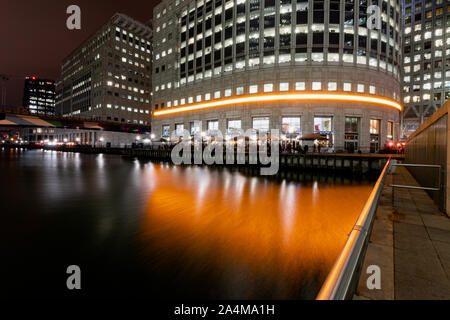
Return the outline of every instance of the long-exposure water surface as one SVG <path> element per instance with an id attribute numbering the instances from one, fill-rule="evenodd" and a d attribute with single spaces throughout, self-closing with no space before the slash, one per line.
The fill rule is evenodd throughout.
<path id="1" fill-rule="evenodd" d="M 235 170 L 203 167 L 181 167 L 113 156 L 5 149 L 0 151 L 0 200 L 1 216 L 0 229 L 1 271 L 5 278 L 0 287 L 0 296 L 17 296 L 144 297 L 166 299 L 313 299 L 338 255 L 372 188 L 372 181 L 314 174 L 294 174 L 292 179 L 254 177 Z M 71 265 L 79 265 L 82 271 L 82 291 L 70 293 L 66 287 L 66 268 Z"/>

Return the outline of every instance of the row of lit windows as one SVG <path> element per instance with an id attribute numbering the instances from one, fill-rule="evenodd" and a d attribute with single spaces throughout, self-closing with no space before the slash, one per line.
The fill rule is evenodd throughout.
<path id="1" fill-rule="evenodd" d="M 425 53 L 421 53 L 413 55 L 413 57 L 409 56 L 405 56 L 404 60 L 404 64 L 408 64 L 412 62 L 411 61 L 412 57 L 414 62 L 420 62 L 424 61 L 429 60 L 433 57 L 431 52 L 427 52 Z M 439 61 L 442 59 L 435 59 L 438 58 L 442 58 L 443 51 L 441 50 L 437 50 L 435 51 L 434 52 L 434 56 L 435 60 Z M 446 57 L 450 56 L 450 49 L 448 49 L 444 52 Z"/>
<path id="2" fill-rule="evenodd" d="M 413 78 L 413 82 L 418 82 L 427 81 L 431 79 L 431 75 L 430 73 L 426 73 L 423 75 L 423 79 L 422 76 L 419 74 L 414 76 Z M 411 81 L 411 76 L 405 76 L 404 78 L 404 82 L 406 83 L 410 83 Z M 446 70 L 445 76 L 446 78 L 450 78 L 450 70 L 448 70 L 447 72 Z M 437 72 L 434 74 L 438 76 L 438 78 L 441 78 L 442 74 L 443 73 Z"/>
<path id="3" fill-rule="evenodd" d="M 174 49 L 170 48 L 166 50 L 163 50 L 160 55 L 159 53 L 155 55 L 155 60 L 159 60 L 162 57 L 163 58 L 172 54 L 173 50 Z"/>
<path id="4" fill-rule="evenodd" d="M 450 59 L 446 59 L 446 64 L 443 64 L 441 60 L 436 61 L 435 60 L 433 65 L 431 62 L 427 62 L 423 63 L 423 69 L 426 70 L 431 70 L 434 65 L 434 67 L 435 71 L 437 69 L 441 69 L 443 66 L 450 67 Z M 405 66 L 404 68 L 405 74 L 410 74 L 412 70 L 415 74 L 415 72 L 419 72 L 421 69 L 422 64 L 414 64 L 411 69 L 411 66 Z M 434 73 L 435 78 L 440 78 L 442 77 L 442 73 L 440 71 Z"/>
<path id="5" fill-rule="evenodd" d="M 283 116 L 281 120 L 281 134 L 302 135 L 301 116 Z M 206 123 L 207 132 L 202 132 L 202 125 L 201 121 L 193 121 L 189 123 L 190 128 L 189 132 L 192 136 L 200 134 L 207 136 L 212 136 L 217 135 L 219 128 L 219 120 L 208 120 Z M 329 116 L 315 116 L 314 123 L 313 132 L 318 133 L 334 134 L 333 117 Z M 242 120 L 238 118 L 226 119 L 227 127 L 227 135 L 238 136 L 243 134 Z M 252 117 L 252 129 L 261 132 L 270 132 L 270 117 Z M 356 117 L 346 117 L 344 121 L 344 127 L 345 133 L 353 133 L 358 135 L 360 132 L 360 118 Z M 368 130 L 371 135 L 380 135 L 381 120 L 377 119 L 370 119 L 370 124 Z M 387 121 L 387 127 L 386 136 L 388 140 L 394 139 L 394 121 Z M 174 133 L 178 137 L 184 137 L 185 133 L 185 123 L 176 123 Z M 162 127 L 162 137 L 170 137 L 170 125 L 163 124 Z M 359 135 L 353 138 L 359 139 Z"/>
<path id="6" fill-rule="evenodd" d="M 433 101 L 440 101 L 443 97 L 445 101 L 446 100 L 450 99 L 450 91 L 448 91 L 444 94 L 443 92 L 439 92 L 432 94 L 428 93 L 421 95 L 423 96 L 418 95 L 410 96 L 405 96 L 404 99 L 404 103 L 408 104 L 409 103 L 413 102 L 414 103 L 418 103 L 422 101 L 430 101 L 433 96 Z M 450 89 L 450 86 L 449 88 L 446 89 Z"/>
<path id="7" fill-rule="evenodd" d="M 142 120 L 128 120 L 124 118 L 122 118 L 121 117 L 120 122 L 130 124 L 136 124 L 147 125 L 149 124 L 148 121 Z M 83 113 L 79 110 L 69 113 L 63 114 L 63 117 L 70 117 L 82 114 Z M 103 116 L 103 119 L 107 121 L 114 121 L 119 122 L 119 118 L 117 117 L 107 116 Z M 102 120 L 102 116 L 96 116 L 95 119 L 100 120 Z M 89 108 L 89 111 L 91 111 L 91 108 Z"/>
<path id="8" fill-rule="evenodd" d="M 134 52 L 134 57 L 138 59 L 140 58 L 140 59 L 145 61 L 149 63 L 151 62 L 150 58 L 140 54 L 136 52 L 135 54 Z M 124 48 L 121 49 L 119 46 L 115 46 L 115 49 L 118 51 L 122 51 L 122 53 L 127 54 L 127 50 Z M 133 52 L 132 50 L 128 50 L 128 54 L 129 56 L 133 56 Z M 108 54 L 109 57 L 112 57 L 112 53 L 110 51 Z M 116 54 L 116 61 L 118 57 Z"/>
<path id="9" fill-rule="evenodd" d="M 148 71 L 149 71 L 149 67 L 145 67 L 145 65 L 141 64 L 137 65 L 135 61 L 135 64 L 131 59 L 127 60 L 126 59 L 125 57 L 117 56 L 116 54 L 116 59 L 120 59 L 121 60 L 126 64 L 128 60 L 128 64 L 127 64 L 121 68 L 125 71 L 127 71 L 126 70 L 125 66 L 128 67 L 132 66 L 135 67 L 140 67 L 141 69 L 145 69 L 144 68 Z M 132 73 L 141 77 L 144 78 L 150 79 L 151 75 L 147 72 L 140 72 L 136 70 L 134 70 L 128 69 L 129 73 Z M 121 66 L 116 64 L 116 69 L 120 69 Z M 119 51 L 120 51 L 120 47 L 116 46 L 115 49 Z M 126 54 L 126 50 L 122 48 L 122 52 Z M 133 56 L 132 55 L 132 51 L 129 51 L 129 55 Z M 150 58 L 146 58 L 147 61 L 150 61 Z M 112 63 L 110 63 L 109 66 L 112 66 Z"/>
<path id="10" fill-rule="evenodd" d="M 273 51 L 276 49 L 285 52 L 290 53 L 290 48 L 303 48 L 308 46 L 309 38 L 311 42 L 309 46 L 315 45 L 312 49 L 313 52 L 323 52 L 325 43 L 325 34 L 328 34 L 328 42 L 330 46 L 326 51 L 339 53 L 339 45 L 342 38 L 346 53 L 353 52 L 355 45 L 360 49 L 361 55 L 365 55 L 365 50 L 369 50 L 376 54 L 379 48 L 384 55 L 394 56 L 394 50 L 392 38 L 388 46 L 387 38 L 383 38 L 379 41 L 377 34 L 371 34 L 370 39 L 367 36 L 367 29 L 363 28 L 366 35 L 359 34 L 356 42 L 354 33 L 339 33 L 339 31 L 326 33 L 322 32 L 313 32 L 312 37 L 308 37 L 308 33 L 306 28 L 296 30 L 295 39 L 292 43 L 291 33 L 285 34 L 281 34 L 275 38 L 275 32 L 270 35 L 265 35 L 263 39 L 257 34 L 249 36 L 247 42 L 245 34 L 237 36 L 235 40 L 230 37 L 222 42 L 221 37 L 212 45 L 212 35 L 205 38 L 201 38 L 196 41 L 192 39 L 191 43 L 186 46 L 185 42 L 181 44 L 180 57 L 180 64 L 205 56 L 205 63 L 211 63 L 212 56 L 214 56 L 214 61 L 221 59 L 222 51 L 225 59 L 242 56 L 249 53 L 252 57 L 260 55 L 260 48 L 262 44 L 264 51 Z M 395 46 L 395 56 L 398 55 L 399 47 L 397 43 Z M 156 61 L 160 56 L 156 53 Z M 167 55 L 164 50 L 163 56 Z M 169 49 L 170 54 L 173 51 Z M 299 52 L 306 52 L 306 50 Z"/>
<path id="11" fill-rule="evenodd" d="M 431 31 L 427 31 L 423 33 L 423 39 L 425 40 L 429 40 L 432 38 L 433 34 L 433 32 Z M 442 37 L 443 35 L 443 29 L 441 28 L 434 30 L 434 36 L 437 37 Z M 419 34 L 414 35 L 414 42 L 420 42 L 422 39 L 422 33 L 417 33 Z M 406 44 L 410 44 L 411 40 L 411 37 L 405 37 L 404 42 Z M 446 32 L 449 36 L 450 32 L 450 28 L 449 26 L 446 30 Z"/>
<path id="12" fill-rule="evenodd" d="M 151 44 L 149 41 L 145 40 L 133 35 L 131 32 L 127 32 L 126 30 L 121 30 L 120 28 L 116 27 L 116 41 L 122 41 L 123 43 L 127 43 L 132 47 L 136 49 L 140 49 L 142 51 L 150 54 Z"/>
<path id="13" fill-rule="evenodd" d="M 121 106 L 117 105 L 107 104 L 107 109 L 113 109 L 118 110 L 131 112 L 144 114 L 149 114 L 149 110 L 140 109 L 136 108 Z M 101 109 L 101 105 L 100 103 L 100 107 Z"/>
<path id="14" fill-rule="evenodd" d="M 260 57 L 255 59 L 249 59 L 246 61 L 237 61 L 236 63 L 214 68 L 214 70 L 209 70 L 205 68 L 204 72 L 199 70 L 195 75 L 190 75 L 180 79 L 180 82 L 168 82 L 167 84 L 155 85 L 154 90 L 156 92 L 167 89 L 176 88 L 187 83 L 191 83 L 198 80 L 207 79 L 216 76 L 233 71 L 243 70 L 246 68 L 255 68 L 260 66 L 261 61 Z M 365 65 L 368 63 L 370 67 L 378 67 L 383 70 L 387 70 L 397 76 L 399 75 L 398 67 L 376 59 L 377 58 L 369 58 L 362 56 L 356 56 L 348 54 L 338 54 L 328 53 L 326 56 L 327 62 L 334 63 L 344 62 L 345 63 L 354 63 L 356 59 L 356 64 Z M 298 53 L 294 55 L 295 63 L 322 62 L 326 61 L 324 53 L 311 53 L 310 57 L 307 53 Z M 262 58 L 262 65 L 267 66 L 277 64 L 288 64 L 292 62 L 292 55 L 280 55 L 278 56 L 271 56 Z"/>
<path id="15" fill-rule="evenodd" d="M 221 29 L 222 27 L 222 26 L 220 23 L 217 27 Z M 239 3 L 243 3 L 246 1 L 238 1 L 238 5 Z M 192 38 L 188 41 L 192 42 L 193 41 L 196 41 L 192 39 L 194 38 Z M 233 2 L 231 1 L 229 5 L 233 6 Z M 158 59 L 160 54 L 159 53 L 155 55 L 157 56 L 155 57 L 158 57 Z M 243 30 L 244 36 L 245 34 L 245 27 Z M 365 24 L 364 22 L 363 24 L 359 24 L 361 27 L 361 25 L 364 26 Z M 282 31 L 284 30 L 285 29 L 281 28 L 280 31 L 282 33 L 281 31 Z M 187 31 L 186 27 L 185 29 L 181 29 L 184 30 L 187 32 Z M 187 15 L 187 11 L 183 14 Z M 192 58 L 194 57 L 190 58 L 188 59 L 190 60 L 194 59 Z M 229 28 L 225 30 L 225 31 L 229 29 L 230 31 L 231 29 Z M 315 31 L 321 31 L 319 29 L 318 29 Z M 192 36 L 194 35 L 194 32 L 192 32 Z M 183 33 L 182 36 L 186 34 L 186 33 Z M 339 24 L 338 26 L 338 32 L 339 30 Z M 358 32 L 358 34 L 361 34 L 361 32 Z M 207 36 L 205 35 L 204 37 L 206 38 Z M 195 21 L 192 23 L 195 24 Z M 339 37 L 339 34 L 336 35 Z M 191 21 L 190 19 L 189 17 L 189 21 Z M 336 34 L 332 34 L 333 36 Z M 184 42 L 183 40 L 182 38 L 182 42 Z M 183 53 L 182 51 L 182 55 L 183 57 Z M 203 37 L 202 33 L 201 36 Z M 289 1 L 288 1 L 289 3 L 291 2 Z M 220 5 L 222 3 L 221 1 Z M 347 31 L 349 30 L 347 29 L 346 29 Z M 198 34 L 197 38 L 199 36 Z M 354 36 L 352 35 L 351 35 L 352 37 Z M 270 42 L 271 41 L 267 42 L 270 43 Z M 228 2 L 227 5 L 228 7 Z M 183 48 L 183 43 L 182 46 Z M 383 49 L 382 51 L 384 52 Z M 190 11 L 192 11 L 191 9 Z M 317 32 L 319 33 L 321 32 Z M 269 36 L 268 38 L 270 38 Z M 190 43 L 189 45 L 191 45 Z M 322 49 L 321 51 L 323 51 Z M 181 63 L 183 63 L 182 61 Z M 192 12 L 191 13 L 192 15 Z M 244 16 L 245 18 L 245 15 Z M 259 26 L 259 23 L 258 24 Z M 282 30 L 281 29 L 283 29 L 283 30 Z M 353 29 L 352 30 L 353 32 Z M 331 35 L 330 36 L 331 38 Z M 245 42 L 245 39 L 244 40 Z M 392 50 L 391 51 L 392 53 Z M 203 56 L 203 53 L 202 54 Z"/>
<path id="16" fill-rule="evenodd" d="M 54 99 L 47 99 L 34 97 L 30 97 L 29 100 L 34 101 L 43 102 L 47 102 L 54 103 Z"/>
<path id="17" fill-rule="evenodd" d="M 148 110 L 141 109 L 130 107 L 115 105 L 114 106 L 111 104 L 106 104 L 106 108 L 109 109 L 113 110 L 111 109 L 117 110 L 137 113 L 146 114 L 150 114 L 150 111 Z M 100 103 L 92 107 L 87 108 L 86 112 L 87 111 L 91 111 L 104 108 L 102 107 L 104 106 Z"/>
<path id="18" fill-rule="evenodd" d="M 444 8 L 440 7 L 442 8 L 438 8 L 434 9 L 434 16 L 439 16 L 443 15 L 444 11 Z M 433 17 L 433 10 L 429 10 L 425 11 L 425 19 L 429 19 Z M 405 8 L 405 15 L 410 15 L 412 12 L 412 7 L 409 7 Z M 421 4 L 417 4 L 415 7 L 415 11 L 417 12 L 422 10 Z M 450 12 L 450 6 L 447 6 L 447 12 Z"/>
<path id="19" fill-rule="evenodd" d="M 127 100 L 144 103 L 144 100 L 148 105 L 150 102 L 150 100 L 148 99 L 143 99 L 145 98 L 130 95 L 122 94 L 121 97 L 123 100 Z M 111 91 L 107 91 L 107 93 L 110 97 L 111 96 L 113 95 L 113 92 Z M 119 93 L 118 92 L 114 92 L 114 95 L 115 97 L 119 97 Z"/>
<path id="20" fill-rule="evenodd" d="M 144 95 L 144 90 L 142 89 L 139 90 L 139 89 L 140 88 L 127 86 L 123 84 L 120 86 L 120 83 L 116 83 L 110 80 L 108 81 L 107 82 L 107 86 L 113 87 L 111 86 L 113 86 L 116 88 L 120 88 L 120 87 L 124 90 L 126 90 L 130 91 Z M 123 74 L 121 79 L 124 81 L 128 80 L 127 79 Z"/>
<path id="21" fill-rule="evenodd" d="M 440 48 L 444 46 L 444 42 L 446 45 L 450 45 L 450 37 L 445 40 L 443 39 L 436 39 L 433 41 L 428 41 L 424 42 L 424 47 L 423 45 L 424 50 L 428 50 L 434 48 Z M 415 38 L 415 42 L 421 42 L 421 35 L 419 34 L 414 37 Z M 410 38 L 405 38 L 405 44 L 409 44 L 409 41 L 406 40 Z M 417 48 L 421 48 L 420 44 L 418 45 L 419 47 Z M 419 51 L 420 49 L 416 50 L 414 51 Z M 405 53 L 410 53 L 406 51 L 405 51 Z"/>
<path id="22" fill-rule="evenodd" d="M 259 92 L 267 93 L 276 91 L 279 92 L 287 92 L 291 90 L 300 91 L 307 90 L 307 82 L 294 82 L 293 88 L 289 82 L 281 82 L 277 87 L 272 83 L 266 83 L 261 86 L 255 84 L 247 87 L 247 91 L 244 86 L 236 87 L 234 91 L 234 95 L 239 96 L 247 93 L 250 94 L 255 94 Z M 172 101 L 167 101 L 166 104 L 162 103 L 160 108 L 169 107 L 167 108 L 181 106 L 187 104 L 197 103 L 214 99 L 219 99 L 223 97 L 229 97 L 233 96 L 233 90 L 230 88 L 216 91 L 213 93 L 206 93 L 202 95 L 191 96 L 186 98 L 177 99 Z M 378 93 L 375 86 L 371 85 L 367 86 L 361 83 L 355 84 L 344 82 L 341 89 L 345 92 L 352 92 L 385 95 L 385 91 L 384 88 L 378 88 Z M 313 91 L 338 91 L 338 82 L 328 82 L 324 84 L 318 81 L 312 81 L 310 89 Z M 397 99 L 397 95 L 394 91 L 392 98 Z M 155 109 L 159 108 L 159 104 L 155 104 Z"/>
<path id="23" fill-rule="evenodd" d="M 445 42 L 444 39 L 438 39 L 434 41 L 435 42 L 431 41 L 424 42 L 423 47 L 421 42 L 413 45 L 413 47 L 410 45 L 405 45 L 404 48 L 404 55 L 406 56 L 410 54 L 415 54 L 424 50 L 429 50 L 433 49 L 442 48 L 446 42 L 447 45 L 450 45 L 449 38 L 447 38 Z"/>
<path id="24" fill-rule="evenodd" d="M 348 53 L 354 50 L 344 50 L 344 54 L 327 52 L 327 54 L 320 52 L 313 52 L 309 53 L 304 50 L 295 50 L 303 52 L 293 53 L 284 53 L 280 50 L 280 54 L 254 58 L 249 58 L 245 56 L 237 58 L 235 64 L 225 64 L 222 69 L 222 60 L 213 64 L 209 63 L 205 66 L 203 62 L 208 62 L 207 56 L 201 56 L 195 60 L 195 66 L 193 61 L 187 62 L 188 70 L 187 74 L 188 78 L 187 81 L 192 82 L 195 74 L 195 80 L 211 77 L 214 69 L 214 76 L 225 72 L 230 72 L 234 70 L 238 71 L 246 68 L 253 68 L 261 65 L 289 64 L 293 62 L 298 63 L 306 63 L 310 62 L 317 63 L 321 63 L 326 61 L 332 63 L 346 63 L 366 65 L 373 67 L 380 67 L 380 69 L 395 73 L 393 74 L 398 76 L 398 66 L 373 57 L 366 57 L 365 52 L 357 51 L 356 56 L 352 53 Z M 166 70 L 165 65 L 161 67 L 155 67 L 155 74 Z M 186 78 L 186 73 L 181 73 L 181 78 Z M 183 63 L 182 68 L 186 67 Z M 185 83 L 186 79 L 181 82 Z"/>
<path id="25" fill-rule="evenodd" d="M 427 0 L 425 2 L 425 8 L 427 8 L 432 7 L 433 3 L 433 0 Z M 414 1 L 412 0 L 404 0 L 405 6 L 407 6 L 412 5 Z M 422 0 L 416 0 L 415 4 L 416 6 L 420 5 L 421 6 L 424 1 Z M 439 5 L 444 3 L 442 2 L 445 0 L 434 0 L 435 1 L 435 5 Z"/>
<path id="26" fill-rule="evenodd" d="M 403 91 L 407 93 L 412 92 L 418 92 L 422 90 L 442 89 L 443 89 L 443 84 L 442 80 L 437 82 L 433 82 L 435 83 L 429 82 L 421 84 L 415 84 L 411 86 L 405 86 Z M 450 85 L 450 81 L 446 81 L 445 84 L 445 88 L 449 88 Z M 450 70 L 449 73 L 450 75 Z"/>
<path id="27" fill-rule="evenodd" d="M 444 10 L 443 8 L 437 8 L 434 15 L 432 11 L 426 11 L 425 14 L 425 20 L 427 19 L 431 19 L 434 17 L 436 21 L 442 21 Z M 421 21 L 423 16 L 421 12 L 420 12 L 413 14 L 409 15 L 405 14 L 404 22 L 406 26 L 412 23 L 412 21 L 417 22 Z M 446 11 L 450 14 L 450 6 L 448 6 Z"/>

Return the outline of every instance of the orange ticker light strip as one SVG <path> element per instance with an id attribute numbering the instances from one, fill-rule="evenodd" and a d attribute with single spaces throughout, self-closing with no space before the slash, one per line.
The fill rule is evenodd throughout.
<path id="1" fill-rule="evenodd" d="M 386 98 L 351 94 L 342 94 L 338 93 L 334 94 L 312 93 L 292 94 L 287 94 L 254 95 L 237 98 L 224 99 L 205 103 L 200 103 L 182 107 L 171 108 L 159 111 L 154 111 L 153 116 L 161 116 L 187 112 L 232 105 L 246 103 L 268 102 L 283 101 L 335 101 L 358 102 L 362 102 L 382 105 L 394 108 L 400 111 L 402 110 L 402 106 L 397 102 Z"/>

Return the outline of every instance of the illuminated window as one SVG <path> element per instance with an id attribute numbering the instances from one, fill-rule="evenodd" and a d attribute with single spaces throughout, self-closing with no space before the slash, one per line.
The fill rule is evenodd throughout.
<path id="1" fill-rule="evenodd" d="M 219 128 L 219 124 L 217 120 L 211 120 L 213 121 L 208 121 L 208 135 L 216 135 L 218 132 Z"/>
<path id="2" fill-rule="evenodd" d="M 370 134 L 377 134 L 377 136 L 380 132 L 380 120 L 376 119 L 370 119 Z"/>
<path id="3" fill-rule="evenodd" d="M 280 83 L 280 91 L 288 91 L 289 89 L 289 83 Z"/>
<path id="4" fill-rule="evenodd" d="M 227 133 L 231 135 L 237 134 L 235 135 L 240 135 L 241 133 L 242 125 L 242 121 L 239 119 L 233 119 L 235 120 L 228 120 Z"/>
<path id="5" fill-rule="evenodd" d="M 200 134 L 201 130 L 201 121 L 193 121 L 195 122 L 191 122 L 191 124 L 190 131 L 191 135 L 195 135 Z"/>
<path id="6" fill-rule="evenodd" d="M 392 121 L 388 121 L 387 132 L 387 139 L 390 140 L 394 140 L 394 123 Z"/>
<path id="7" fill-rule="evenodd" d="M 272 92 L 273 90 L 273 84 L 271 83 L 267 83 L 269 84 L 264 84 L 264 92 Z"/>
<path id="8" fill-rule="evenodd" d="M 322 89 L 322 85 L 321 82 L 313 82 L 312 85 L 312 90 L 316 90 L 314 91 L 320 90 Z"/>
<path id="9" fill-rule="evenodd" d="M 162 137 L 170 137 L 170 127 L 169 125 L 166 125 L 162 126 Z"/>
<path id="10" fill-rule="evenodd" d="M 299 117 L 283 117 L 282 120 L 282 133 L 285 134 L 301 134 L 301 118 Z"/>
<path id="11" fill-rule="evenodd" d="M 335 82 L 329 82 L 328 85 L 328 91 L 336 91 L 337 89 L 337 83 Z"/>
<path id="12" fill-rule="evenodd" d="M 253 118 L 253 129 L 259 131 L 264 132 L 268 132 L 270 127 L 269 128 L 270 121 L 269 117 L 256 117 L 258 118 Z"/>
<path id="13" fill-rule="evenodd" d="M 315 117 L 314 120 L 314 132 L 317 133 L 321 133 L 328 134 L 332 132 L 332 118 L 330 117 Z"/>
<path id="14" fill-rule="evenodd" d="M 184 124 L 176 124 L 176 136 L 179 137 L 183 137 L 184 135 Z"/>
<path id="15" fill-rule="evenodd" d="M 299 91 L 305 90 L 305 82 L 296 82 L 296 90 Z"/>

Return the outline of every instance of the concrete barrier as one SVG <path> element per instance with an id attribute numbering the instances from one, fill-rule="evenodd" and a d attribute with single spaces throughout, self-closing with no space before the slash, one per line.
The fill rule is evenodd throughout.
<path id="1" fill-rule="evenodd" d="M 442 211 L 450 215 L 450 203 L 448 199 L 449 195 L 448 189 L 450 176 L 449 173 L 449 154 L 450 150 L 449 146 L 450 130 L 448 112 L 450 105 L 450 101 L 448 101 L 429 118 L 407 139 L 406 143 L 405 162 L 411 164 L 441 165 L 441 175 L 439 178 L 439 171 L 427 168 L 409 168 L 409 170 L 422 187 L 430 187 L 439 185 L 441 191 L 429 191 L 429 194 Z"/>

